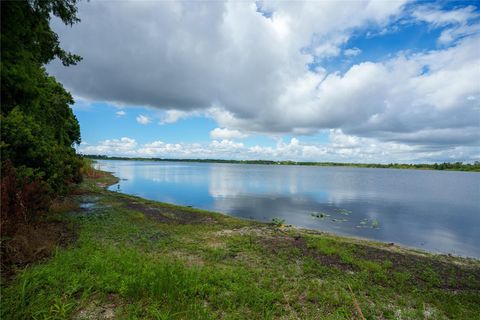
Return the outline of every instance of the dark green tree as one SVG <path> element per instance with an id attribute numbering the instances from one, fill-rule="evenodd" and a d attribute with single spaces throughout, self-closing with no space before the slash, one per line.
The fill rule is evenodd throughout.
<path id="1" fill-rule="evenodd" d="M 69 26 L 79 21 L 77 17 L 77 0 L 19 0 L 17 1 L 1 1 L 1 111 L 0 115 L 1 127 L 1 139 L 0 144 L 2 171 L 2 198 L 8 198 L 12 201 L 21 201 L 22 189 L 27 183 L 32 188 L 42 186 L 38 191 L 52 196 L 66 192 L 70 184 L 81 181 L 80 171 L 82 160 L 75 152 L 74 144 L 80 144 L 80 126 L 70 107 L 74 102 L 72 97 L 55 78 L 47 74 L 44 65 L 57 58 L 66 66 L 77 63 L 82 58 L 63 50 L 60 46 L 58 35 L 50 28 L 50 20 L 54 15 Z M 2 219 L 9 209 L 2 205 Z M 9 178 L 4 181 L 5 176 L 16 174 L 17 179 Z M 7 174 L 4 168 L 9 168 Z"/>

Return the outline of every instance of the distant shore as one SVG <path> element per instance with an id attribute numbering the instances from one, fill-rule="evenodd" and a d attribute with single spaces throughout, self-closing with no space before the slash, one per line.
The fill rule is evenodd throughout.
<path id="1" fill-rule="evenodd" d="M 239 160 L 217 159 L 184 159 L 162 158 L 123 157 L 100 155 L 84 155 L 85 158 L 97 160 L 123 160 L 136 161 L 183 162 L 212 163 L 250 164 L 273 165 L 290 165 L 311 166 L 334 167 L 345 167 L 368 168 L 414 169 L 419 170 L 432 170 L 455 171 L 480 172 L 480 161 L 476 161 L 473 163 L 453 162 L 449 162 L 429 164 L 415 164 L 393 163 L 388 164 L 368 163 L 353 163 L 331 162 L 301 162 L 285 160 L 281 161 L 265 160 Z"/>

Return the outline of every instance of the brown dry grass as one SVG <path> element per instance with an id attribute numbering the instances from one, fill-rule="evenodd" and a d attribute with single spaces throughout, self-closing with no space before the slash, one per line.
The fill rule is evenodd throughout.
<path id="1" fill-rule="evenodd" d="M 82 169 L 82 173 L 85 178 L 95 179 L 98 178 L 104 178 L 108 176 L 109 174 L 109 173 L 97 170 L 90 166 L 84 166 Z"/>
<path id="2" fill-rule="evenodd" d="M 1 267 L 2 278 L 8 279 L 14 275 L 16 271 L 23 268 L 28 265 L 44 259 L 52 255 L 58 246 L 65 247 L 74 241 L 75 237 L 75 233 L 72 227 L 63 222 L 55 221 L 43 221 L 35 223 L 20 225 L 14 234 L 11 238 L 2 240 L 1 261 Z"/>
<path id="3" fill-rule="evenodd" d="M 72 198 L 68 197 L 64 197 L 62 198 L 58 198 L 52 201 L 52 203 L 50 207 L 50 213 L 55 214 L 57 214 L 75 210 L 79 207 L 78 203 L 73 200 Z"/>

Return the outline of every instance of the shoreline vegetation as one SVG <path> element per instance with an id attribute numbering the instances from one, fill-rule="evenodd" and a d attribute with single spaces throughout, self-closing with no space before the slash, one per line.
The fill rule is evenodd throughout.
<path id="1" fill-rule="evenodd" d="M 335 167 L 378 168 L 406 169 L 429 170 L 461 171 L 474 172 L 480 172 L 480 161 L 476 161 L 473 163 L 453 162 L 449 163 L 449 162 L 429 164 L 416 164 L 394 163 L 387 164 L 369 163 L 353 163 L 331 162 L 308 162 L 286 161 L 258 160 L 236 160 L 214 159 L 190 159 L 156 158 L 130 157 L 123 157 L 100 155 L 84 155 L 85 158 L 96 160 L 124 160 L 137 161 L 182 162 L 215 163 L 248 164 L 277 165 L 289 165 L 312 166 Z"/>
<path id="2" fill-rule="evenodd" d="M 13 266 L 14 274 L 2 282 L 1 319 L 310 319 L 474 319 L 480 312 L 480 261 L 476 259 L 433 254 L 389 244 L 344 237 L 310 230 L 290 228 L 279 222 L 270 224 L 240 219 L 217 213 L 152 201 L 107 190 L 108 186 L 117 183 L 118 179 L 109 173 L 85 167 L 83 182 L 67 196 L 57 200 L 43 223 L 62 225 L 72 234 L 69 241 L 51 246 L 49 257 L 42 255 L 39 261 Z"/>

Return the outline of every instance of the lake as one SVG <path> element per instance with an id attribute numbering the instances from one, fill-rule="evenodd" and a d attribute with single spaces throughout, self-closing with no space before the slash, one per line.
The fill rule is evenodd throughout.
<path id="1" fill-rule="evenodd" d="M 285 220 L 286 224 L 345 235 L 395 243 L 428 251 L 480 258 L 480 173 L 440 171 L 338 167 L 256 165 L 175 162 L 127 161 L 101 160 L 96 164 L 100 169 L 113 172 L 121 181 L 109 189 L 149 199 L 215 211 L 238 217 L 268 222 L 275 218 Z"/>

